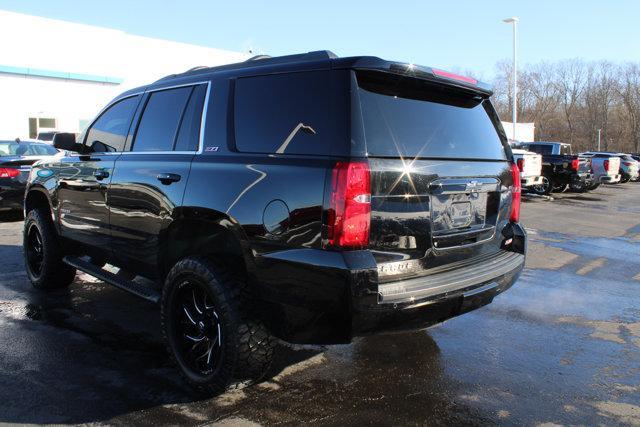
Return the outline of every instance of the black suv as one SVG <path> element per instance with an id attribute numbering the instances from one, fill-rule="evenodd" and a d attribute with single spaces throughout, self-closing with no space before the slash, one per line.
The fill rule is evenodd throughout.
<path id="1" fill-rule="evenodd" d="M 232 382 L 262 378 L 269 366 L 277 337 L 293 343 L 347 343 L 355 336 L 379 332 L 424 328 L 488 303 L 515 282 L 525 263 L 526 235 L 519 222 L 520 198 L 519 172 L 490 98 L 491 89 L 475 80 L 438 70 L 368 57 L 339 58 L 327 51 L 282 57 L 258 57 L 239 64 L 191 70 L 124 93 L 108 104 L 77 141 L 68 135 L 57 136 L 54 145 L 78 153 L 34 166 L 26 194 L 24 241 L 27 273 L 34 287 L 48 289 L 69 286 L 77 269 L 161 305 L 163 326 L 169 350 L 188 382 L 209 393 L 221 392 Z"/>

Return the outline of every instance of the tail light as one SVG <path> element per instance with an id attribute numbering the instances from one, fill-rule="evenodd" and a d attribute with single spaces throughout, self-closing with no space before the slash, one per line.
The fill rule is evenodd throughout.
<path id="1" fill-rule="evenodd" d="M 580 159 L 576 158 L 572 160 L 571 165 L 572 170 L 578 171 L 579 167 L 579 160 Z"/>
<path id="2" fill-rule="evenodd" d="M 603 164 L 604 166 L 604 170 L 608 172 L 609 170 L 609 164 L 610 164 L 608 159 L 605 159 Z"/>
<path id="3" fill-rule="evenodd" d="M 517 165 L 512 163 L 511 166 L 511 173 L 513 182 L 512 189 L 512 202 L 510 216 L 510 222 L 518 222 L 520 216 L 521 194 L 521 185 L 519 169 Z"/>
<path id="4" fill-rule="evenodd" d="M 338 162 L 333 169 L 331 189 L 330 204 L 327 216 L 327 237 L 330 246 L 354 249 L 366 247 L 369 243 L 370 220 L 371 214 L 371 193 L 369 164 L 365 161 L 354 161 L 350 162 Z"/>
<path id="5" fill-rule="evenodd" d="M 523 172 L 524 170 L 524 158 L 520 158 L 518 159 L 517 160 L 517 166 L 520 172 Z"/>
<path id="6" fill-rule="evenodd" d="M 0 178 L 14 178 L 20 175 L 20 170 L 12 168 L 0 168 Z"/>
<path id="7" fill-rule="evenodd" d="M 623 166 L 624 165 L 628 167 L 632 166 L 632 163 L 630 162 L 623 162 Z"/>

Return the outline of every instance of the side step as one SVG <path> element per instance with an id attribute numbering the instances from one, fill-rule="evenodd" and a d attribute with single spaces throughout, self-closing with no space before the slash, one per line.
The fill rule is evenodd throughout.
<path id="1" fill-rule="evenodd" d="M 160 293 L 154 289 L 131 280 L 127 280 L 111 272 L 97 266 L 89 262 L 77 257 L 65 256 L 62 261 L 75 268 L 101 280 L 116 287 L 131 293 L 137 296 L 152 302 L 158 303 L 160 299 Z"/>

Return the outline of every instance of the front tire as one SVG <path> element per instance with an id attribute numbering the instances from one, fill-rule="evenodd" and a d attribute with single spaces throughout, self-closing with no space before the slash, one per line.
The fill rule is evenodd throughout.
<path id="1" fill-rule="evenodd" d="M 40 289 L 54 289 L 66 287 L 72 283 L 76 274 L 76 270 L 62 261 L 63 253 L 52 221 L 48 212 L 35 208 L 28 213 L 24 223 L 23 244 L 26 271 L 29 279 L 34 287 Z"/>
<path id="2" fill-rule="evenodd" d="M 256 319 L 250 311 L 249 298 L 246 294 L 246 284 L 233 278 L 223 267 L 205 258 L 193 257 L 178 262 L 170 271 L 165 282 L 162 299 L 162 320 L 164 332 L 169 351 L 182 374 L 189 384 L 208 395 L 215 395 L 223 392 L 234 382 L 248 380 L 255 382 L 263 378 L 270 367 L 276 342 L 262 322 Z"/>

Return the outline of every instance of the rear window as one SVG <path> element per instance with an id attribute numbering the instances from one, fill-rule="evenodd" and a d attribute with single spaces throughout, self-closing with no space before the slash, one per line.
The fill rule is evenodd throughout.
<path id="1" fill-rule="evenodd" d="M 423 81 L 386 73 L 372 72 L 357 72 L 358 92 L 365 134 L 367 154 L 371 156 L 390 157 L 420 157 L 482 159 L 505 160 L 506 156 L 503 145 L 495 125 L 496 120 L 491 105 L 478 96 L 439 85 L 429 84 Z"/>
<path id="2" fill-rule="evenodd" d="M 549 155 L 552 154 L 552 146 L 550 145 L 528 145 L 524 148 L 526 148 L 530 151 L 545 155 Z"/>

